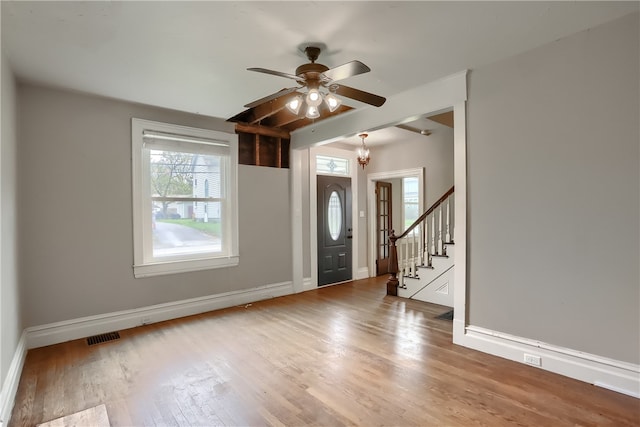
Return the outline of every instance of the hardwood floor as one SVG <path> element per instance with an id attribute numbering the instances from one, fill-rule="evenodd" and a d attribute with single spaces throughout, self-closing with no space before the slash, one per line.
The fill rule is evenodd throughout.
<path id="1" fill-rule="evenodd" d="M 451 344 L 451 322 L 434 318 L 447 308 L 385 295 L 385 278 L 363 280 L 162 323 L 121 331 L 121 339 L 91 346 L 84 339 L 28 351 L 10 426 L 31 426 L 105 403 L 111 426 L 152 425 L 208 426 L 213 425 L 335 426 L 350 425 L 436 426 L 505 425 L 554 426 L 573 425 L 596 426 L 638 426 L 640 422 L 640 400 L 534 368 Z"/>

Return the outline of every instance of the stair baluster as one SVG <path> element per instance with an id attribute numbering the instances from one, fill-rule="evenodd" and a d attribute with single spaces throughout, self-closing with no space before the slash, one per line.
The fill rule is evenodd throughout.
<path id="1" fill-rule="evenodd" d="M 438 255 L 443 255 L 443 241 L 442 239 L 443 235 L 442 220 L 442 205 L 439 206 L 438 225 L 438 234 L 437 251 Z"/>
<path id="2" fill-rule="evenodd" d="M 430 244 L 429 245 L 431 233 L 428 231 L 430 230 L 429 225 L 429 221 L 428 217 L 424 219 L 425 233 L 425 246 L 427 266 L 430 267 L 432 266 L 432 254 Z"/>
<path id="3" fill-rule="evenodd" d="M 418 230 L 414 230 L 413 236 L 413 242 L 412 244 L 414 253 L 412 265 L 413 265 L 413 277 L 418 277 L 419 255 L 419 239 Z"/>
<path id="4" fill-rule="evenodd" d="M 432 229 L 431 238 L 431 254 L 436 256 L 437 252 L 436 253 L 435 238 L 436 234 L 435 227 L 435 216 L 433 213 L 431 216 L 431 231 Z"/>
<path id="5" fill-rule="evenodd" d="M 448 197 L 446 203 L 446 231 L 445 240 L 448 244 L 449 243 L 453 240 L 451 240 L 450 227 L 450 197 Z"/>
<path id="6" fill-rule="evenodd" d="M 423 221 L 418 225 L 419 231 L 419 241 L 418 245 L 419 257 L 419 266 L 424 266 L 426 257 L 425 256 L 425 246 L 424 225 L 423 227 L 424 221 Z"/>

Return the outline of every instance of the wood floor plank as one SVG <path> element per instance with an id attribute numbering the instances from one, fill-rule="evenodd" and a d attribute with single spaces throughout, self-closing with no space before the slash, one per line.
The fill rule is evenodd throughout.
<path id="1" fill-rule="evenodd" d="M 193 426 L 227 425 L 316 426 L 385 425 L 408 426 L 565 426 L 640 426 L 640 400 L 551 373 L 452 344 L 451 322 L 435 318 L 448 308 L 386 295 L 385 278 L 368 279 L 122 331 L 121 339 L 91 346 L 80 340 L 28 351 L 10 426 L 30 426 L 104 403 L 112 426 L 164 425 Z"/>

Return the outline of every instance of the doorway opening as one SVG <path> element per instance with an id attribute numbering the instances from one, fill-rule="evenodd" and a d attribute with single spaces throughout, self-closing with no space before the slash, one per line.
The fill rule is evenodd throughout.
<path id="1" fill-rule="evenodd" d="M 352 280 L 352 248 L 353 236 L 351 208 L 352 201 L 351 196 L 351 177 L 325 175 L 317 175 L 317 239 L 318 261 L 318 286 Z"/>
<path id="2" fill-rule="evenodd" d="M 404 214 L 403 189 L 402 183 L 405 178 L 413 178 L 417 185 L 417 210 L 421 213 L 424 209 L 424 167 L 394 171 L 367 174 L 367 189 L 369 208 L 369 264 L 371 277 L 383 274 L 385 263 L 388 269 L 388 255 L 386 261 L 379 262 L 379 254 L 381 247 L 384 243 L 388 244 L 388 233 L 381 233 L 381 221 L 386 220 L 378 215 L 379 205 L 379 196 L 376 192 L 376 188 L 382 183 L 387 183 L 390 187 L 390 228 L 398 235 L 404 231 L 406 219 Z"/>
<path id="3" fill-rule="evenodd" d="M 358 220 L 360 215 L 358 211 L 357 158 L 353 151 L 339 148 L 319 146 L 309 149 L 309 177 L 310 231 L 309 236 L 311 251 L 311 282 L 309 288 L 334 284 L 366 277 L 368 276 L 368 270 L 361 274 L 358 270 L 358 245 L 353 242 L 358 242 L 359 231 Z"/>

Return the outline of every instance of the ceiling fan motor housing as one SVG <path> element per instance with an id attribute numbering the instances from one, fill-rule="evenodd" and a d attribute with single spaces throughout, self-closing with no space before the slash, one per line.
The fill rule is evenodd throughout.
<path id="1" fill-rule="evenodd" d="M 311 81 L 315 81 L 319 82 L 321 79 L 321 74 L 330 69 L 322 64 L 312 63 L 308 63 L 300 66 L 296 68 L 296 74 L 297 76 L 305 79 L 308 83 Z"/>

